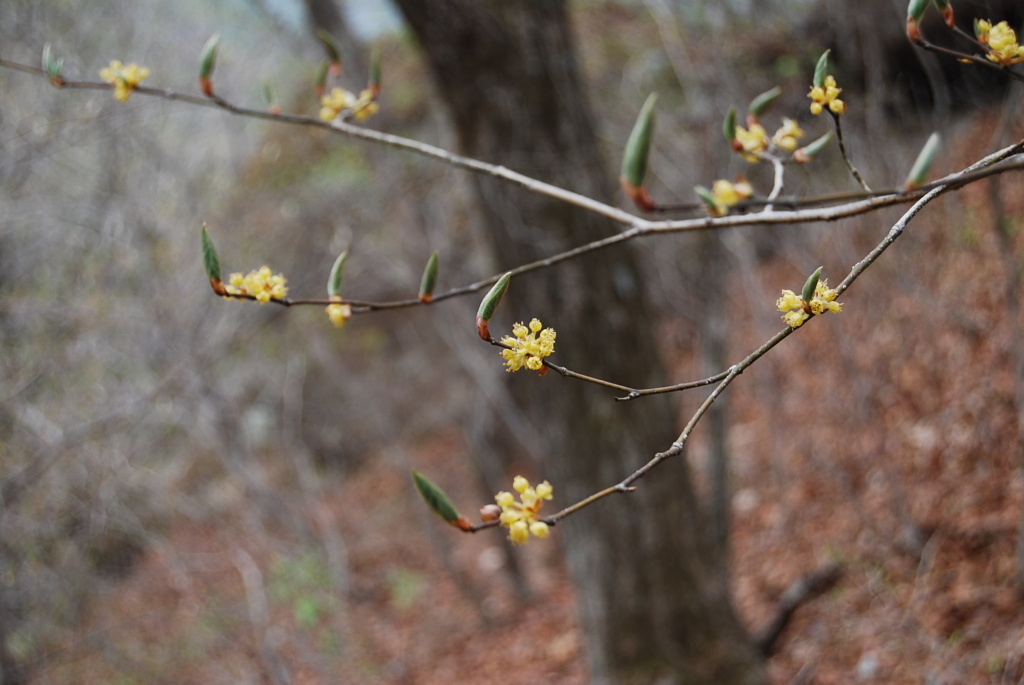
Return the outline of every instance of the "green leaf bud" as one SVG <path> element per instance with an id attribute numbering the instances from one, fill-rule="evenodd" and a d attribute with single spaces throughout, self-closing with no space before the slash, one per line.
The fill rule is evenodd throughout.
<path id="1" fill-rule="evenodd" d="M 433 300 L 433 294 L 436 286 L 438 273 L 438 252 L 434 251 L 426 265 L 422 276 L 419 294 L 419 300 L 425 304 Z"/>
<path id="2" fill-rule="evenodd" d="M 916 23 L 920 23 L 922 17 L 930 4 L 929 0 L 910 0 L 908 6 L 907 15 L 908 23 L 911 19 Z"/>
<path id="3" fill-rule="evenodd" d="M 830 53 L 830 49 L 826 49 L 820 57 L 816 65 L 812 82 L 814 87 L 823 87 L 825 79 L 828 74 L 828 57 Z"/>
<path id="4" fill-rule="evenodd" d="M 342 63 L 340 48 L 336 38 L 332 34 L 321 28 L 316 31 L 317 38 L 319 39 L 325 50 L 331 63 L 339 67 Z"/>
<path id="5" fill-rule="evenodd" d="M 713 212 L 717 212 L 717 205 L 713 195 L 709 189 L 703 186 L 699 185 L 694 187 L 695 192 L 702 202 Z"/>
<path id="6" fill-rule="evenodd" d="M 326 61 L 322 61 L 318 66 L 314 79 L 313 85 L 314 93 L 319 97 L 324 93 L 330 63 Z"/>
<path id="7" fill-rule="evenodd" d="M 202 50 L 200 60 L 200 78 L 206 79 L 211 77 L 215 67 L 216 62 L 217 50 L 220 38 L 220 34 L 215 34 L 208 39 Z"/>
<path id="8" fill-rule="evenodd" d="M 831 141 L 833 136 L 832 130 L 824 134 L 807 145 L 793 152 L 793 159 L 798 163 L 806 163 L 811 161 L 824 150 Z"/>
<path id="9" fill-rule="evenodd" d="M 341 293 L 341 285 L 343 268 L 349 252 L 345 250 L 338 256 L 333 265 L 330 273 L 327 287 L 329 296 L 339 296 Z"/>
<path id="10" fill-rule="evenodd" d="M 413 468 L 412 476 L 415 487 L 426 504 L 433 512 L 445 521 L 454 525 L 462 518 L 452 502 L 443 490 L 418 471 Z"/>
<path id="11" fill-rule="evenodd" d="M 204 223 L 201 230 L 201 238 L 204 267 L 207 275 L 211 281 L 221 281 L 221 269 L 215 247 L 207 232 L 206 224 Z"/>
<path id="12" fill-rule="evenodd" d="M 372 98 L 376 98 L 380 92 L 381 76 L 380 49 L 379 45 L 375 45 L 371 52 L 370 67 L 368 83 L 368 90 L 370 90 Z"/>
<path id="13" fill-rule="evenodd" d="M 801 298 L 804 302 L 809 302 L 813 299 L 817 285 L 819 281 L 823 267 L 818 267 L 807 279 L 802 289 Z"/>
<path id="14" fill-rule="evenodd" d="M 64 82 L 61 73 L 63 65 L 63 59 L 54 59 L 51 49 L 51 46 L 48 42 L 44 47 L 42 55 L 42 67 L 47 77 L 53 85 L 63 85 Z"/>
<path id="15" fill-rule="evenodd" d="M 748 108 L 748 112 L 749 116 L 756 120 L 760 117 L 775 100 L 781 95 L 782 91 L 781 87 L 777 86 L 759 95 L 752 100 Z"/>
<path id="16" fill-rule="evenodd" d="M 736 139 L 736 118 L 737 114 L 734 106 L 731 106 L 725 117 L 723 124 L 723 135 L 730 144 Z"/>
<path id="17" fill-rule="evenodd" d="M 648 160 L 655 123 L 655 106 L 657 95 L 652 93 L 647 99 L 642 108 L 627 141 L 623 158 L 621 173 L 622 180 L 633 188 L 641 188 L 648 166 Z"/>
<path id="18" fill-rule="evenodd" d="M 510 282 L 511 274 L 509 271 L 503 275 L 492 287 L 480 304 L 478 311 L 477 316 L 485 321 L 489 321 L 508 288 Z"/>
<path id="19" fill-rule="evenodd" d="M 938 152 L 941 140 L 938 132 L 933 132 L 921 150 L 907 178 L 903 188 L 905 192 L 913 189 L 923 184 L 928 174 Z"/>

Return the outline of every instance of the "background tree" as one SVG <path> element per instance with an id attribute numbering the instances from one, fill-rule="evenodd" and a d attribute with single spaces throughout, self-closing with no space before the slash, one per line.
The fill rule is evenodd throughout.
<path id="1" fill-rule="evenodd" d="M 727 578 L 715 564 L 708 514 L 699 504 L 685 463 L 678 463 L 641 485 L 634 496 L 600 504 L 591 515 L 565 522 L 565 551 L 577 587 L 591 673 L 594 682 L 637 682 L 671 673 L 683 683 L 763 683 L 762 658 L 732 612 Z M 447 0 L 429 3 L 402 1 L 398 3 L 419 39 L 456 130 L 460 151 L 469 156 L 496 163 L 606 202 L 612 197 L 611 183 L 578 67 L 565 3 L 540 0 L 493 3 Z M 553 269 L 515 279 L 507 309 L 516 317 L 557 323 L 566 365 L 638 385 L 653 385 L 665 375 L 650 322 L 654 318 L 641 267 L 632 249 L 600 252 Z M 664 447 L 664 428 L 675 424 L 671 402 L 661 397 L 635 406 L 615 406 L 600 392 L 576 382 L 545 382 L 542 394 L 531 379 L 516 378 L 515 393 L 544 439 L 544 454 L 537 455 L 538 473 L 551 474 L 567 501 L 577 500 L 617 480 Z M 615 228 L 605 219 L 482 175 L 473 178 L 482 227 L 502 269 L 528 262 L 610 235 Z M 477 445 L 477 450 L 514 444 L 494 437 L 491 445 Z"/>

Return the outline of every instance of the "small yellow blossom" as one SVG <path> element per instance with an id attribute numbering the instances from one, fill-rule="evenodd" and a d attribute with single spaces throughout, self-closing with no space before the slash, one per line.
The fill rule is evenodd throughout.
<path id="1" fill-rule="evenodd" d="M 327 306 L 325 310 L 327 314 L 334 326 L 339 328 L 343 326 L 352 314 L 352 310 L 351 305 L 341 303 L 341 297 L 338 295 L 332 295 L 329 299 L 333 302 Z"/>
<path id="2" fill-rule="evenodd" d="M 753 188 L 745 179 L 739 178 L 735 183 L 722 179 L 717 180 L 713 183 L 711 193 L 714 206 L 712 213 L 716 216 L 723 216 L 727 213 L 729 208 L 750 197 L 753 193 Z"/>
<path id="3" fill-rule="evenodd" d="M 333 121 L 347 110 L 351 116 L 355 116 L 358 120 L 364 121 L 379 111 L 379 106 L 374 100 L 372 91 L 368 89 L 362 91 L 358 97 L 349 91 L 336 86 L 330 93 L 322 97 L 321 101 L 322 107 L 319 114 L 321 120 L 329 122 Z"/>
<path id="4" fill-rule="evenodd" d="M 838 313 L 842 311 L 843 304 L 835 301 L 838 296 L 837 290 L 828 288 L 827 279 L 820 279 L 816 286 L 814 295 L 810 302 L 806 302 L 791 290 L 783 290 L 781 296 L 776 302 L 778 310 L 784 313 L 782 317 L 785 323 L 794 329 L 798 327 L 813 314 L 816 315 L 828 312 Z"/>
<path id="5" fill-rule="evenodd" d="M 538 513 L 542 507 L 543 501 L 552 499 L 553 487 L 546 481 L 538 484 L 536 488 L 531 487 L 526 478 L 517 475 L 513 482 L 513 488 L 520 496 L 520 501 L 516 502 L 514 494 L 505 491 L 497 493 L 495 500 L 502 511 L 499 517 L 500 524 L 509 529 L 509 539 L 515 544 L 523 544 L 529 539 L 529 535 L 542 539 L 549 535 L 549 525 L 537 518 Z"/>
<path id="6" fill-rule="evenodd" d="M 1024 61 L 1024 46 L 1019 45 L 1015 32 L 1005 20 L 993 26 L 990 21 L 980 19 L 977 23 L 977 35 L 980 43 L 988 46 L 987 58 L 991 61 L 1004 66 L 1008 66 Z"/>
<path id="7" fill-rule="evenodd" d="M 808 95 L 812 102 L 810 106 L 811 114 L 818 115 L 823 111 L 823 107 L 827 106 L 834 114 L 839 115 L 844 114 L 846 106 L 844 102 L 837 97 L 843 90 L 837 87 L 835 78 L 830 75 L 825 77 L 823 86 L 816 86 L 812 87 Z"/>
<path id="8" fill-rule="evenodd" d="M 224 288 L 229 295 L 251 295 L 262 305 L 273 299 L 284 299 L 287 295 L 286 278 L 281 274 L 273 274 L 268 266 L 263 266 L 259 269 L 251 271 L 244 276 L 240 273 L 234 273 L 229 276 L 229 284 Z"/>
<path id="9" fill-rule="evenodd" d="M 118 60 L 112 60 L 108 67 L 101 69 L 99 73 L 101 78 L 106 82 L 114 86 L 114 97 L 120 102 L 126 102 L 132 93 L 150 74 L 149 68 L 139 66 L 135 63 L 124 65 Z"/>
<path id="10" fill-rule="evenodd" d="M 804 136 L 804 132 L 795 121 L 789 118 L 783 118 L 783 124 L 772 137 L 771 141 L 773 145 L 786 151 L 791 152 L 796 149 L 799 139 Z"/>
<path id="11" fill-rule="evenodd" d="M 749 162 L 754 163 L 758 161 L 758 155 L 766 150 L 769 140 L 765 130 L 759 123 L 753 123 L 748 130 L 740 126 L 736 126 L 735 140 L 739 145 L 739 149 L 737 150 L 742 157 Z"/>
<path id="12" fill-rule="evenodd" d="M 513 372 L 525 367 L 537 371 L 542 375 L 548 371 L 542 360 L 553 353 L 556 336 L 555 330 L 551 328 L 543 328 L 541 322 L 535 318 L 530 321 L 529 329 L 522 323 L 517 323 L 513 329 L 513 336 L 506 336 L 501 339 L 501 343 L 510 347 L 501 351 L 501 355 L 506 360 L 507 372 Z"/>

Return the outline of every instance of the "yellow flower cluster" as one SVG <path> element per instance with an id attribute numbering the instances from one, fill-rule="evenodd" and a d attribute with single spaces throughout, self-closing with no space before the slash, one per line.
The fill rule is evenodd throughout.
<path id="1" fill-rule="evenodd" d="M 99 72 L 101 78 L 106 82 L 114 86 L 114 98 L 123 103 L 127 101 L 132 93 L 150 74 L 150 68 L 141 67 L 134 63 L 124 65 L 118 60 L 112 60 L 108 66 Z"/>
<path id="2" fill-rule="evenodd" d="M 799 139 L 804 136 L 804 132 L 795 120 L 784 117 L 782 126 L 776 131 L 771 140 L 772 144 L 781 149 L 787 152 L 791 152 L 795 150 L 798 144 Z"/>
<path id="3" fill-rule="evenodd" d="M 814 295 L 810 302 L 806 302 L 790 290 L 783 290 L 782 295 L 777 301 L 777 307 L 779 311 L 784 313 L 782 318 L 785 323 L 793 328 L 799 327 L 812 314 L 816 315 L 828 312 L 838 313 L 842 311 L 843 304 L 835 301 L 838 295 L 837 290 L 828 288 L 826 279 L 820 279 L 816 286 Z"/>
<path id="4" fill-rule="evenodd" d="M 818 116 L 826 105 L 835 115 L 840 115 L 844 113 L 846 108 L 845 102 L 837 98 L 843 89 L 838 88 L 834 77 L 830 75 L 825 77 L 824 82 L 822 86 L 813 86 L 807 96 L 812 100 L 810 107 L 811 113 Z"/>
<path id="5" fill-rule="evenodd" d="M 1007 21 L 1002 21 L 993 26 L 989 20 L 978 20 L 976 24 L 976 34 L 981 43 L 988 46 L 987 58 L 991 61 L 1004 66 L 1008 66 L 1024 61 L 1024 46 L 1019 45 L 1015 32 L 1009 25 Z"/>
<path id="6" fill-rule="evenodd" d="M 735 133 L 734 149 L 747 161 L 753 163 L 759 161 L 759 155 L 768 149 L 769 144 L 790 153 L 796 149 L 799 140 L 805 133 L 794 120 L 784 117 L 782 126 L 769 138 L 767 132 L 760 123 L 752 122 L 748 129 L 737 125 Z"/>
<path id="7" fill-rule="evenodd" d="M 373 92 L 368 89 L 362 91 L 358 97 L 349 91 L 336 86 L 329 94 L 323 96 L 321 100 L 322 107 L 319 114 L 321 120 L 331 122 L 338 118 L 346 110 L 360 121 L 364 121 L 379 111 L 379 105 L 374 101 Z"/>
<path id="8" fill-rule="evenodd" d="M 229 295 L 251 295 L 262 305 L 273 299 L 284 299 L 287 295 L 286 278 L 281 274 L 273 274 L 269 266 L 263 266 L 259 269 L 251 271 L 244 276 L 240 273 L 232 273 L 225 288 Z"/>
<path id="9" fill-rule="evenodd" d="M 741 126 L 736 126 L 735 141 L 740 146 L 737 150 L 742 157 L 749 162 L 754 163 L 758 161 L 758 155 L 766 150 L 769 140 L 765 130 L 759 123 L 751 123 L 749 129 L 746 129 Z"/>
<path id="10" fill-rule="evenodd" d="M 341 303 L 341 297 L 338 295 L 332 295 L 329 299 L 333 302 L 327 306 L 325 310 L 332 323 L 338 328 L 342 327 L 351 316 L 352 312 L 351 305 Z"/>
<path id="11" fill-rule="evenodd" d="M 536 518 L 544 501 L 552 498 L 553 488 L 546 480 L 535 487 L 531 487 L 527 479 L 521 476 L 515 476 L 512 487 L 520 496 L 520 501 L 516 503 L 514 494 L 507 492 L 499 492 L 494 498 L 501 510 L 499 520 L 501 525 L 509 529 L 509 539 L 515 544 L 523 544 L 528 541 L 530 535 L 542 539 L 549 535 L 549 526 Z"/>
<path id="12" fill-rule="evenodd" d="M 505 336 L 501 339 L 501 343 L 510 347 L 502 350 L 501 354 L 506 361 L 507 372 L 513 372 L 525 367 L 537 371 L 543 376 L 548 369 L 543 364 L 542 360 L 553 353 L 556 336 L 555 330 L 551 328 L 542 328 L 542 323 L 534 317 L 527 328 L 522 322 L 516 324 L 513 329 L 513 336 Z"/>
<path id="13" fill-rule="evenodd" d="M 722 179 L 717 180 L 713 183 L 711 193 L 714 206 L 712 213 L 716 216 L 724 216 L 729 208 L 752 196 L 753 189 L 749 182 L 739 177 L 735 183 Z"/>

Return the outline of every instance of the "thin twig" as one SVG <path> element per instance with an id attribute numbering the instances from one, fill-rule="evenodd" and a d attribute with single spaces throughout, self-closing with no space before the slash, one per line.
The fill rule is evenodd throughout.
<path id="1" fill-rule="evenodd" d="M 842 157 L 848 169 L 854 178 L 866 193 L 871 193 L 871 190 L 864 180 L 861 174 L 853 164 L 847 152 L 844 141 L 841 124 L 841 116 L 829 110 L 829 112 L 833 119 L 837 136 L 837 140 Z"/>

